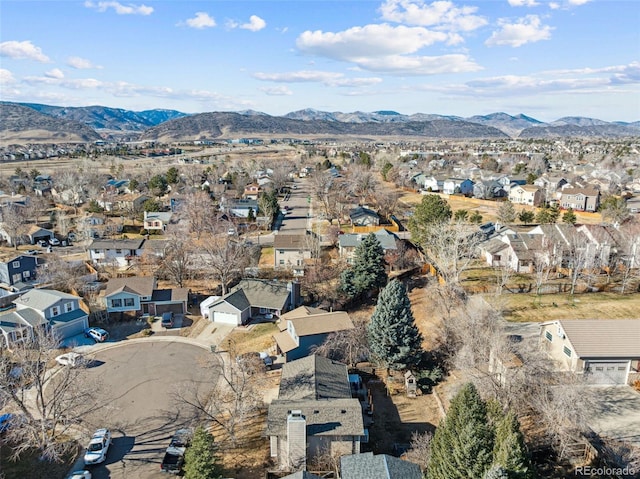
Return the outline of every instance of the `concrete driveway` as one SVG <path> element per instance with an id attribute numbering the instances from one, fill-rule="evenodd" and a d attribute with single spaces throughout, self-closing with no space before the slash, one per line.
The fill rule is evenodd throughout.
<path id="1" fill-rule="evenodd" d="M 88 467 L 96 479 L 115 479 L 138 478 L 142 479 L 167 478 L 160 470 L 160 465 L 166 448 L 173 433 L 179 428 L 190 424 L 191 420 L 184 407 L 177 403 L 172 394 L 176 387 L 186 382 L 205 388 L 211 387 L 217 380 L 218 372 L 204 361 L 211 358 L 211 352 L 196 345 L 175 341 L 155 341 L 149 339 L 139 342 L 122 342 L 116 346 L 103 348 L 92 354 L 99 365 L 89 370 L 102 384 L 104 407 L 85 419 L 85 425 L 88 435 L 96 428 L 106 427 L 112 430 L 113 442 L 104 464 Z"/>
<path id="2" fill-rule="evenodd" d="M 604 387 L 596 387 L 595 395 L 597 404 L 591 417 L 589 426 L 601 436 L 628 442 L 640 447 L 640 393 L 628 386 Z"/>

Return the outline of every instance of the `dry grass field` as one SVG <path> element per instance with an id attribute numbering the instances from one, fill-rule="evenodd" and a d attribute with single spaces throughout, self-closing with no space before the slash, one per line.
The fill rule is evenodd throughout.
<path id="1" fill-rule="evenodd" d="M 585 293 L 583 294 L 575 295 L 573 300 L 566 294 L 559 294 L 543 295 L 539 298 L 534 294 L 503 294 L 499 296 L 491 295 L 484 295 L 485 299 L 502 311 L 506 320 L 520 322 L 540 322 L 561 319 L 622 319 L 637 318 L 640 310 L 640 294 L 633 294 L 623 295 L 612 293 Z"/>

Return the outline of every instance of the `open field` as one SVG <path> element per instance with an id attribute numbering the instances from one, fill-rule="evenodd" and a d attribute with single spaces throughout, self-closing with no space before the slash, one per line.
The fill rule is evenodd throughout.
<path id="1" fill-rule="evenodd" d="M 453 211 L 464 209 L 471 211 L 476 211 L 481 214 L 484 222 L 497 220 L 497 214 L 500 202 L 471 198 L 467 198 L 463 196 L 450 195 L 434 193 L 446 199 Z M 578 224 L 599 224 L 602 220 L 601 215 L 597 213 L 575 212 Z M 402 196 L 399 200 L 412 207 L 418 204 L 422 201 L 423 195 L 416 193 L 410 193 Z M 518 214 L 521 210 L 530 208 L 517 205 L 514 205 Z"/>
<path id="2" fill-rule="evenodd" d="M 534 294 L 503 294 L 499 296 L 485 295 L 484 298 L 490 303 L 501 309 L 506 320 L 520 322 L 540 322 L 561 319 L 619 319 L 638 318 L 640 309 L 640 294 L 634 294 L 622 295 L 613 293 L 587 293 L 575 295 L 573 303 L 568 294 L 555 294 L 543 295 L 539 298 Z"/>

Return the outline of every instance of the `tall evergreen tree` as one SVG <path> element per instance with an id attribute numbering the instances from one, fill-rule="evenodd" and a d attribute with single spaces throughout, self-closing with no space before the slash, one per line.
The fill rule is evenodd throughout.
<path id="1" fill-rule="evenodd" d="M 452 400 L 447 415 L 436 431 L 431 443 L 431 450 L 427 478 L 432 479 L 478 479 L 484 476 L 492 464 L 493 436 L 493 431 L 488 422 L 486 405 L 479 395 L 474 385 L 468 382 Z"/>
<path id="2" fill-rule="evenodd" d="M 505 201 L 500 204 L 498 209 L 498 213 L 497 217 L 501 224 L 505 225 L 507 224 L 511 224 L 515 221 L 517 214 L 514 206 L 511 201 Z"/>
<path id="3" fill-rule="evenodd" d="M 494 462 L 494 466 L 499 466 L 506 471 L 509 479 L 530 479 L 533 477 L 532 468 L 527 450 L 525 446 L 523 434 L 521 433 L 519 423 L 514 413 L 510 412 L 495 424 L 495 441 L 493 450 Z"/>
<path id="4" fill-rule="evenodd" d="M 423 197 L 421 203 L 416 206 L 414 213 L 408 223 L 408 227 L 414 240 L 421 244 L 429 241 L 427 237 L 433 230 L 432 225 L 436 224 L 449 222 L 453 214 L 451 208 L 446 200 L 435 194 L 428 194 Z"/>
<path id="5" fill-rule="evenodd" d="M 190 447 L 185 451 L 184 479 L 220 479 L 222 476 L 222 472 L 215 455 L 215 449 L 214 438 L 208 431 L 199 426 L 195 431 Z"/>
<path id="6" fill-rule="evenodd" d="M 570 206 L 562 216 L 562 219 L 563 223 L 575 225 L 577 221 L 577 217 L 574 211 Z"/>
<path id="7" fill-rule="evenodd" d="M 387 284 L 387 278 L 384 256 L 384 251 L 380 243 L 374 234 L 370 232 L 358 245 L 355 250 L 354 263 L 350 269 L 350 273 L 342 275 L 342 290 L 352 297 L 362 295 L 377 290 Z"/>
<path id="8" fill-rule="evenodd" d="M 383 289 L 378 299 L 377 305 L 368 326 L 370 349 L 374 356 L 392 369 L 397 370 L 407 369 L 417 364 L 420 360 L 422 336 L 415 323 L 406 289 L 400 281 L 394 279 Z"/>

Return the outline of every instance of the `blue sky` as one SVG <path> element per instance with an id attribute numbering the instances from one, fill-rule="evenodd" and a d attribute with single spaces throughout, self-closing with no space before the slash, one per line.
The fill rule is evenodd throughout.
<path id="1" fill-rule="evenodd" d="M 99 105 L 134 110 L 165 108 L 188 112 L 256 110 L 276 115 L 305 108 L 341 112 L 391 110 L 407 114 L 420 112 L 465 116 L 503 111 L 512 114 L 523 113 L 546 122 L 565 116 L 585 116 L 610 121 L 640 121 L 640 2 L 592 0 L 505 0 L 476 1 L 368 0 L 224 1 L 55 1 L 1 0 L 0 5 L 0 100 L 67 106 Z"/>

